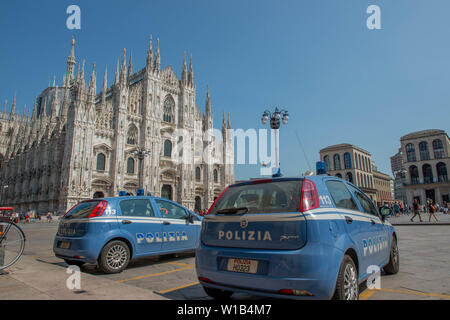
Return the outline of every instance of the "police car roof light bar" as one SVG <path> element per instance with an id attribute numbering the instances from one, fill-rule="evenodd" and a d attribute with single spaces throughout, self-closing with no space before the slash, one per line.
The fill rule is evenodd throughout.
<path id="1" fill-rule="evenodd" d="M 316 162 L 316 171 L 317 175 L 324 175 L 328 172 L 326 172 L 326 167 L 325 162 L 321 161 L 317 161 L 319 162 Z"/>

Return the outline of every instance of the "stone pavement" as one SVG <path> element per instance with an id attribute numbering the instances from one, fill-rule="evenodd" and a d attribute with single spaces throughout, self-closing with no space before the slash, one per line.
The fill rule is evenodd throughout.
<path id="1" fill-rule="evenodd" d="M 11 267 L 7 269 L 8 274 L 4 275 L 0 275 L 0 300 L 33 300 L 37 299 L 42 300 L 84 300 L 88 299 L 105 300 L 123 300 L 130 299 L 137 300 L 141 299 L 150 300 L 165 300 L 167 299 L 150 291 L 111 280 L 81 272 L 80 275 L 80 290 L 71 290 L 67 288 L 67 280 L 75 273 L 66 273 L 67 268 L 41 262 L 36 258 L 31 256 L 23 255 L 17 263 Z"/>
<path id="2" fill-rule="evenodd" d="M 423 222 L 420 222 L 419 216 L 415 217 L 413 222 L 409 221 L 413 216 L 413 214 L 403 214 L 398 217 L 389 217 L 388 220 L 392 225 L 446 225 L 450 225 L 450 214 L 437 213 L 435 214 L 438 220 L 438 222 L 431 216 L 431 222 L 429 222 L 429 213 L 421 213 L 421 217 Z"/>

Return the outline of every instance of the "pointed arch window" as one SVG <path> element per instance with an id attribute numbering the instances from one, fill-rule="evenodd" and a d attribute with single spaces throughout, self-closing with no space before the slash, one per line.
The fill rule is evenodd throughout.
<path id="1" fill-rule="evenodd" d="M 127 144 L 133 145 L 137 145 L 138 141 L 138 130 L 136 126 L 132 124 L 133 125 L 130 125 L 128 130 L 127 137 Z"/>
<path id="2" fill-rule="evenodd" d="M 195 172 L 195 178 L 198 183 L 201 179 L 201 171 L 199 167 L 196 167 Z"/>
<path id="3" fill-rule="evenodd" d="M 218 181 L 218 171 L 215 169 L 214 168 L 213 174 L 213 178 L 215 183 L 219 182 Z"/>
<path id="4" fill-rule="evenodd" d="M 163 120 L 164 122 L 173 123 L 174 121 L 174 117 L 175 103 L 173 99 L 169 94 L 164 101 L 163 108 Z"/>

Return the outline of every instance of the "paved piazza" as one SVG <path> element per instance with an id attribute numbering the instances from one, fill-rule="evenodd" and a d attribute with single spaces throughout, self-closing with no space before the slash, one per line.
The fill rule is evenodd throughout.
<path id="1" fill-rule="evenodd" d="M 52 241 L 57 229 L 57 223 L 37 222 L 23 226 L 27 239 L 25 254 L 19 262 L 8 270 L 9 274 L 0 276 L 0 290 L 0 299 L 16 298 L 25 299 L 89 299 L 100 287 L 109 288 L 101 297 L 105 299 L 123 298 L 128 299 L 159 299 L 196 300 L 209 299 L 197 281 L 195 270 L 193 253 L 136 260 L 122 273 L 110 275 L 102 274 L 93 266 L 82 267 L 82 288 L 75 294 L 64 287 L 66 278 L 70 276 L 65 273 L 67 265 L 61 260 L 55 257 L 52 252 Z M 428 299 L 450 299 L 450 225 L 402 225 L 396 227 L 399 236 L 400 262 L 400 272 L 395 275 L 381 275 L 381 289 L 374 291 L 363 288 L 359 299 L 369 300 Z M 59 273 L 61 286 L 58 290 L 50 286 L 43 288 L 46 279 L 57 279 Z M 234 294 L 233 299 L 240 300 L 244 299 L 257 300 L 262 298 L 241 294 Z M 122 292 L 123 294 L 114 296 L 114 292 Z"/>

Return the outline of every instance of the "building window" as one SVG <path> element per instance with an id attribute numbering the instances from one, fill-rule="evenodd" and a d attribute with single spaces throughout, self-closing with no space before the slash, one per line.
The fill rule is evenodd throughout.
<path id="1" fill-rule="evenodd" d="M 438 182 L 448 182 L 448 176 L 446 166 L 444 163 L 441 162 L 436 165 L 436 166 L 438 178 Z"/>
<path id="2" fill-rule="evenodd" d="M 338 154 L 335 154 L 334 157 L 334 170 L 341 170 L 340 157 Z"/>
<path id="3" fill-rule="evenodd" d="M 195 172 L 195 177 L 196 181 L 200 181 L 201 179 L 201 172 L 199 167 L 196 167 Z"/>
<path id="4" fill-rule="evenodd" d="M 434 158 L 436 159 L 440 159 L 444 158 L 444 150 L 442 141 L 439 139 L 437 139 L 433 141 L 433 146 Z"/>
<path id="5" fill-rule="evenodd" d="M 338 173 L 337 175 L 336 173 L 336 177 L 341 178 L 342 178 L 342 175 Z"/>
<path id="6" fill-rule="evenodd" d="M 353 183 L 353 176 L 351 172 L 348 172 L 346 175 L 346 180 L 350 182 L 351 183 Z"/>
<path id="7" fill-rule="evenodd" d="M 128 130 L 127 137 L 127 144 L 134 145 L 136 145 L 138 141 L 138 130 L 136 126 L 132 124 L 133 125 L 130 125 Z"/>
<path id="8" fill-rule="evenodd" d="M 430 155 L 428 150 L 428 146 L 427 142 L 423 141 L 419 143 L 419 148 L 420 158 L 422 161 L 425 160 L 430 160 Z"/>
<path id="9" fill-rule="evenodd" d="M 323 159 L 326 167 L 326 170 L 327 172 L 331 170 L 331 167 L 330 158 L 327 154 Z"/>
<path id="10" fill-rule="evenodd" d="M 213 171 L 213 178 L 215 183 L 219 182 L 218 181 L 218 173 L 216 169 Z"/>
<path id="11" fill-rule="evenodd" d="M 163 120 L 164 122 L 173 123 L 174 117 L 175 102 L 174 102 L 173 98 L 169 95 L 168 95 L 164 102 L 163 109 Z"/>
<path id="12" fill-rule="evenodd" d="M 169 158 L 171 157 L 172 149 L 172 144 L 170 140 L 165 140 L 164 143 L 164 155 L 165 157 L 169 157 Z"/>
<path id="13" fill-rule="evenodd" d="M 417 167 L 415 166 L 411 166 L 410 168 L 409 166 L 409 171 L 411 179 L 411 184 L 419 184 L 419 172 Z"/>
<path id="14" fill-rule="evenodd" d="M 348 152 L 344 154 L 344 163 L 345 169 L 351 169 L 352 167 L 351 157 L 350 152 L 349 154 Z"/>
<path id="15" fill-rule="evenodd" d="M 405 146 L 407 159 L 407 162 L 412 162 L 416 161 L 416 158 L 415 149 L 414 145 L 410 143 Z"/>
<path id="16" fill-rule="evenodd" d="M 97 156 L 96 170 L 99 171 L 105 171 L 105 166 L 106 158 L 104 154 L 103 153 L 99 153 Z"/>
<path id="17" fill-rule="evenodd" d="M 199 212 L 202 210 L 201 205 L 201 198 L 198 196 L 196 196 L 195 199 L 195 209 L 198 213 Z"/>
<path id="18" fill-rule="evenodd" d="M 127 159 L 127 174 L 134 174 L 135 170 L 134 171 L 135 163 L 134 159 L 130 157 L 130 158 Z"/>
<path id="19" fill-rule="evenodd" d="M 433 176 L 432 169 L 431 165 L 427 164 L 424 164 L 422 168 L 424 180 L 424 183 L 433 183 Z"/>

